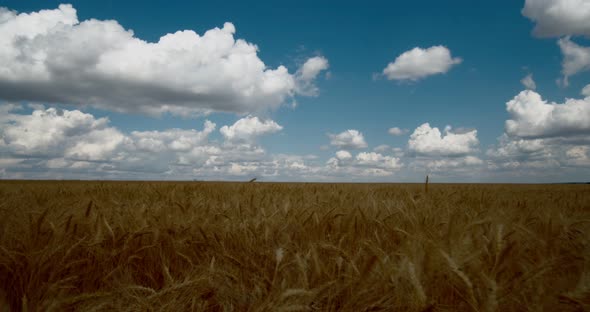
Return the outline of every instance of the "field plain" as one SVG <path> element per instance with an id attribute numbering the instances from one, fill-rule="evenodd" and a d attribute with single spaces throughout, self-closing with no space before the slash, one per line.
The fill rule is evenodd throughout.
<path id="1" fill-rule="evenodd" d="M 19 181 L 0 181 L 0 306 L 12 311 L 388 311 L 580 311 L 590 309 L 590 185 L 509 185 L 431 184 L 427 193 L 423 184 L 345 184 L 177 182 Z"/>

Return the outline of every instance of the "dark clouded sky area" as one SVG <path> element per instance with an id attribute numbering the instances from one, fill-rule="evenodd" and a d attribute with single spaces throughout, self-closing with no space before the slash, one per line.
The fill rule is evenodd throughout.
<path id="1" fill-rule="evenodd" d="M 50 1 L 8 0 L 0 4 L 0 178 L 83 179 L 246 180 L 255 177 L 263 181 L 367 181 L 418 182 L 428 173 L 437 182 L 569 182 L 590 180 L 590 0 L 424 1 L 417 3 L 302 1 L 278 4 L 272 1 L 188 3 L 184 1 Z"/>

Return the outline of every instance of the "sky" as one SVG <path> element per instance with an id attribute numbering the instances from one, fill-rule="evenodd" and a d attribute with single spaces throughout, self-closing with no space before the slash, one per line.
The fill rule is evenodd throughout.
<path id="1" fill-rule="evenodd" d="M 1 0 L 0 9 L 0 179 L 248 180 L 255 177 L 260 181 L 421 182 L 427 174 L 433 182 L 486 182 L 531 183 L 590 181 L 590 0 L 538 0 L 382 2 L 301 1 L 278 4 L 274 1 L 187 2 L 183 1 L 57 1 Z"/>

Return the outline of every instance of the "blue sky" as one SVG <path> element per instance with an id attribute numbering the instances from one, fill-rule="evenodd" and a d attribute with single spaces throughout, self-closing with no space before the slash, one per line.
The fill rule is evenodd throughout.
<path id="1" fill-rule="evenodd" d="M 590 86 L 590 26 L 590 2 L 586 0 L 541 0 L 484 2 L 456 1 L 394 4 L 378 2 L 359 4 L 301 1 L 291 3 L 259 2 L 188 3 L 177 1 L 69 1 L 2 1 L 0 15 L 0 43 L 9 48 L 0 54 L 0 96 L 0 176 L 6 178 L 159 179 L 243 180 L 254 176 L 267 181 L 421 181 L 426 173 L 441 182 L 554 182 L 590 180 Z M 216 125 L 207 129 L 206 120 Z"/>

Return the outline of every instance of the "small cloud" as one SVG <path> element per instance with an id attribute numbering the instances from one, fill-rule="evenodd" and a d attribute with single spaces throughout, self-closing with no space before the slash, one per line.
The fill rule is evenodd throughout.
<path id="1" fill-rule="evenodd" d="M 357 130 L 350 129 L 337 134 L 327 134 L 330 139 L 330 145 L 337 147 L 341 149 L 358 149 L 365 148 L 368 146 L 366 142 L 362 133 Z"/>
<path id="2" fill-rule="evenodd" d="M 558 39 L 558 43 L 564 58 L 562 62 L 562 71 L 563 77 L 558 84 L 567 87 L 569 84 L 569 77 L 581 72 L 590 70 L 590 47 L 581 46 L 572 41 L 569 37 Z"/>
<path id="3" fill-rule="evenodd" d="M 529 74 L 522 79 L 521 78 L 521 82 L 527 89 L 531 90 L 535 90 L 536 88 L 536 84 L 534 80 L 533 79 L 533 75 L 531 74 Z"/>
<path id="4" fill-rule="evenodd" d="M 314 83 L 320 72 L 325 71 L 329 68 L 329 62 L 325 57 L 321 56 L 317 56 L 308 59 L 299 69 L 295 75 L 295 79 L 297 83 L 296 88 L 296 92 L 299 94 L 309 96 L 318 96 L 319 90 Z"/>
<path id="5" fill-rule="evenodd" d="M 388 133 L 393 136 L 400 136 L 405 134 L 409 132 L 409 130 L 407 129 L 402 129 L 398 127 L 393 127 L 388 130 Z"/>
<path id="6" fill-rule="evenodd" d="M 415 81 L 432 75 L 446 73 L 454 66 L 462 62 L 462 58 L 453 58 L 449 49 L 443 46 L 435 46 L 424 49 L 417 47 L 403 53 L 396 58 L 394 62 L 390 62 L 382 73 L 390 80 L 406 80 Z"/>
<path id="7" fill-rule="evenodd" d="M 257 117 L 248 116 L 236 121 L 232 126 L 223 126 L 220 130 L 221 134 L 229 141 L 240 141 L 249 142 L 253 141 L 256 137 L 277 132 L 284 128 L 271 120 L 262 121 Z"/>

